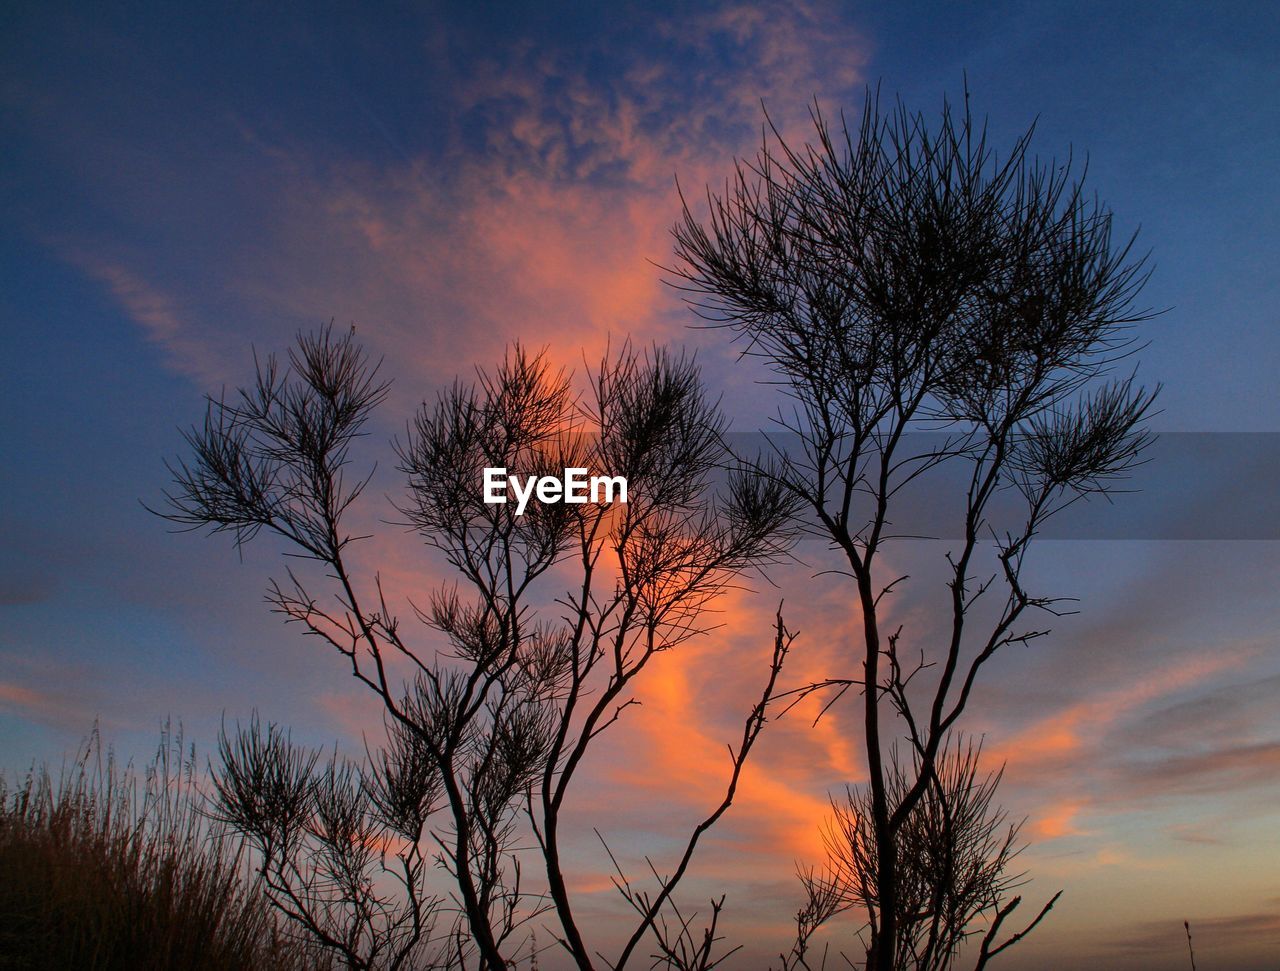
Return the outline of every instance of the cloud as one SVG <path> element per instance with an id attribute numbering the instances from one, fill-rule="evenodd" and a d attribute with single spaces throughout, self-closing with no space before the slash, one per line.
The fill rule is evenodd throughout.
<path id="1" fill-rule="evenodd" d="M 0 681 L 0 709 L 64 730 L 83 731 L 89 719 L 104 707 L 103 700 L 90 686 L 99 681 L 83 665 L 57 664 L 41 656 L 24 655 L 13 651 L 5 651 L 0 656 L 0 669 L 5 675 Z M 119 721 L 110 718 L 109 724 L 119 727 Z"/>
<path id="2" fill-rule="evenodd" d="M 1210 917 L 1190 918 L 1189 923 L 1194 947 L 1200 955 L 1248 944 L 1280 945 L 1280 913 L 1259 912 Z M 1107 945 L 1121 951 L 1150 954 L 1182 952 L 1185 958 L 1186 944 L 1186 931 L 1179 919 L 1140 922 L 1132 932 L 1115 936 Z"/>
<path id="3" fill-rule="evenodd" d="M 1243 681 L 1235 680 L 1228 684 L 1208 686 L 1194 696 L 1143 714 L 1125 726 L 1117 736 L 1122 748 L 1136 747 L 1178 751 L 1194 746 L 1227 744 L 1256 736 L 1256 732 L 1269 730 L 1266 718 L 1280 689 L 1280 674 Z M 1259 645 L 1259 654 L 1266 651 L 1266 645 Z"/>
<path id="4" fill-rule="evenodd" d="M 1083 831 L 1076 826 L 1076 817 L 1084 807 L 1084 802 L 1077 800 L 1071 800 L 1058 804 L 1039 808 L 1032 821 L 1032 834 L 1041 839 L 1051 839 L 1067 836 L 1081 835 Z"/>
<path id="5" fill-rule="evenodd" d="M 237 378 L 236 356 L 250 340 L 265 350 L 285 344 L 295 329 L 330 319 L 358 323 L 362 337 L 414 386 L 412 394 L 494 358 L 511 339 L 550 345 L 557 358 L 572 365 L 598 354 L 606 339 L 634 333 L 643 341 L 681 339 L 689 318 L 655 269 L 670 254 L 669 227 L 678 213 L 675 174 L 692 190 L 727 175 L 732 155 L 753 152 L 759 137 L 761 96 L 769 99 L 782 118 L 807 122 L 804 105 L 813 94 L 841 103 L 859 82 L 867 45 L 835 4 L 718 4 L 656 21 L 627 18 L 580 45 L 486 38 L 487 50 L 454 55 L 436 93 L 451 121 L 410 156 L 361 154 L 244 116 L 206 119 L 195 140 L 220 132 L 219 167 L 199 177 L 157 170 L 188 155 L 158 142 L 146 158 L 147 177 L 164 186 L 170 212 L 129 212 L 129 223 L 159 220 L 125 245 L 78 226 L 55 244 L 68 260 L 99 282 L 180 370 L 210 390 Z M 172 211 L 217 212 L 220 220 L 253 229 L 252 239 L 219 231 L 204 239 Z M 97 190 L 133 200 L 140 193 L 124 164 L 109 168 Z M 182 118 L 190 114 L 176 103 L 157 107 Z"/>
<path id="6" fill-rule="evenodd" d="M 162 348 L 170 366 L 208 388 L 225 380 L 226 364 L 211 348 L 217 344 L 209 339 L 211 335 L 201 332 L 198 323 L 180 310 L 176 298 L 158 288 L 123 262 L 64 240 L 56 240 L 49 243 L 52 249 L 105 288 L 121 309 L 144 333 L 149 340 Z"/>
<path id="7" fill-rule="evenodd" d="M 1212 823 L 1198 825 L 1177 825 L 1166 827 L 1166 831 L 1172 839 L 1181 842 L 1198 845 L 1213 846 L 1221 846 L 1226 842 L 1222 837 L 1211 832 L 1216 826 Z"/>
<path id="8" fill-rule="evenodd" d="M 1202 793 L 1240 792 L 1249 788 L 1276 787 L 1280 778 L 1280 740 L 1249 744 L 1229 745 L 1192 753 L 1181 753 L 1154 759 L 1126 759 L 1117 767 L 1116 774 L 1123 783 L 1131 798 Z"/>
<path id="9" fill-rule="evenodd" d="M 1120 718 L 1155 700 L 1201 682 L 1213 674 L 1242 666 L 1256 654 L 1250 645 L 1236 650 L 1225 650 L 1180 659 L 1158 672 L 1068 705 L 986 750 L 985 756 L 994 762 L 1007 762 L 1016 768 L 1027 767 L 1036 772 L 1060 772 L 1064 764 L 1078 756 L 1086 745 L 1098 741 Z"/>

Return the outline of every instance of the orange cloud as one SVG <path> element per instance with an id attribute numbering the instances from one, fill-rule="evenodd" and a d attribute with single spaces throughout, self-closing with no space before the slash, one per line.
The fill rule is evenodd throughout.
<path id="1" fill-rule="evenodd" d="M 1253 649 L 1243 648 L 1236 650 L 1224 649 L 1188 658 L 1133 682 L 1069 706 L 1040 720 L 1008 740 L 986 750 L 983 755 L 994 763 L 1006 762 L 1020 771 L 1024 768 L 1051 765 L 1054 771 L 1060 771 L 1062 762 L 1071 758 L 1123 716 L 1154 700 L 1200 682 L 1217 672 L 1241 666 L 1254 655 Z"/>
<path id="2" fill-rule="evenodd" d="M 43 714 L 65 714 L 69 708 L 50 695 L 25 686 L 7 682 L 0 682 L 0 704 L 9 710 Z"/>
<path id="3" fill-rule="evenodd" d="M 655 659 L 636 690 L 643 705 L 628 712 L 615 748 L 618 757 L 605 770 L 610 790 L 646 791 L 646 802 L 663 801 L 692 826 L 722 800 L 731 767 L 728 746 L 740 745 L 743 720 L 760 694 L 772 643 L 772 602 L 756 593 L 734 591 L 719 605 L 726 626 Z M 858 736 L 836 708 L 813 727 L 813 704 L 780 717 L 782 705 L 777 705 L 746 766 L 733 807 L 717 829 L 715 841 L 733 843 L 736 854 L 769 859 L 783 873 L 797 860 L 816 860 L 822 854 L 819 823 L 830 810 L 826 791 L 862 776 Z M 811 641 L 802 633 L 794 646 L 782 679 L 788 686 L 813 680 L 814 671 L 829 675 L 837 659 L 821 655 L 833 644 L 815 625 L 821 612 L 816 605 L 808 615 L 815 623 Z"/>
<path id="4" fill-rule="evenodd" d="M 1032 821 L 1032 831 L 1035 836 L 1046 839 L 1051 839 L 1066 836 L 1081 835 L 1082 831 L 1075 825 L 1075 818 L 1085 806 L 1081 801 L 1068 801 L 1038 811 Z"/>
<path id="5" fill-rule="evenodd" d="M 94 724 L 100 725 L 105 732 L 114 733 L 126 728 L 138 727 L 132 720 L 133 712 L 124 713 L 106 701 L 82 689 L 75 690 L 73 694 L 63 691 L 48 691 L 11 682 L 0 682 L 0 711 L 58 729 L 68 740 L 86 731 Z"/>
<path id="6" fill-rule="evenodd" d="M 615 70 L 606 78 L 587 76 L 578 57 L 517 44 L 462 68 L 448 95 L 455 117 L 480 126 L 484 147 L 443 131 L 433 152 L 384 166 L 361 161 L 332 162 L 239 122 L 244 166 L 253 173 L 231 204 L 251 207 L 262 236 L 217 259 L 184 263 L 182 273 L 143 272 L 126 256 L 87 258 L 101 249 L 78 240 L 72 260 L 85 268 L 168 353 L 175 366 L 211 389 L 236 380 L 240 368 L 225 353 L 253 341 L 263 348 L 285 346 L 296 328 L 326 320 L 355 321 L 376 352 L 387 355 L 395 375 L 414 379 L 408 402 L 428 386 L 495 358 L 510 339 L 549 345 L 559 360 L 573 364 L 596 355 L 609 335 L 661 341 L 680 337 L 690 319 L 652 265 L 670 256 L 669 226 L 678 214 L 674 175 L 692 192 L 727 175 L 732 155 L 753 153 L 759 139 L 762 96 L 785 124 L 808 122 L 804 106 L 815 93 L 833 105 L 855 96 L 866 45 L 834 4 L 725 4 L 642 27 L 662 42 L 654 58 L 651 45 L 608 47 Z M 245 323 L 222 312 L 216 320 L 203 294 L 224 293 L 246 307 Z"/>

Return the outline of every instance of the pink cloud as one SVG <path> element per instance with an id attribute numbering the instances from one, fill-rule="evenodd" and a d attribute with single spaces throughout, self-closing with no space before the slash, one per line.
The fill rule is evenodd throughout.
<path id="1" fill-rule="evenodd" d="M 202 332 L 179 308 L 179 299 L 159 288 L 120 260 L 99 255 L 85 248 L 56 241 L 51 244 L 63 257 L 102 285 L 127 316 L 142 329 L 148 340 L 163 348 L 167 360 L 173 368 L 207 387 L 221 381 L 225 370 L 210 334 Z"/>
<path id="2" fill-rule="evenodd" d="M 240 367 L 226 354 L 252 341 L 263 349 L 286 345 L 294 329 L 329 319 L 357 323 L 365 339 L 415 385 L 411 395 L 496 357 L 511 339 L 549 346 L 558 359 L 572 365 L 596 354 L 610 336 L 662 341 L 682 338 L 688 318 L 655 269 L 671 252 L 667 231 L 678 212 L 674 175 L 694 190 L 727 174 L 731 155 L 755 152 L 762 95 L 785 117 L 806 121 L 804 106 L 815 93 L 834 103 L 856 93 L 866 43 L 847 26 L 835 4 L 719 4 L 652 27 L 669 52 L 651 60 L 623 52 L 608 79 L 589 77 L 569 54 L 517 45 L 462 68 L 450 94 L 457 117 L 483 126 L 484 152 L 445 132 L 443 151 L 379 167 L 363 161 L 328 161 L 237 121 L 254 178 L 230 204 L 250 208 L 263 230 L 240 249 L 159 277 L 134 259 L 78 240 L 72 260 L 100 281 L 152 339 L 166 347 L 173 365 L 211 390 L 236 378 Z M 248 312 L 215 319 L 204 294 L 225 293 Z"/>
<path id="3" fill-rule="evenodd" d="M 994 763 L 1008 762 L 1016 771 L 1023 767 L 1050 766 L 1056 772 L 1122 717 L 1155 700 L 1201 682 L 1212 675 L 1241 666 L 1254 656 L 1255 651 L 1248 647 L 1235 650 L 1223 649 L 1186 658 L 1169 665 L 1162 670 L 1139 677 L 1129 683 L 1074 703 L 1037 721 L 1027 728 L 987 749 L 984 755 Z"/>

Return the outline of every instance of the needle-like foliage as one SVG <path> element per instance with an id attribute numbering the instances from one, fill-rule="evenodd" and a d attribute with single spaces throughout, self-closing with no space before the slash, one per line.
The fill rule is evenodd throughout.
<path id="1" fill-rule="evenodd" d="M 1108 493 L 1140 459 L 1150 438 L 1143 425 L 1155 394 L 1114 371 L 1137 348 L 1133 326 L 1150 315 L 1133 304 L 1147 276 L 1129 241 L 1114 239 L 1111 212 L 1086 192 L 1071 166 L 1041 162 L 1030 155 L 1030 129 L 999 156 L 970 112 L 945 106 L 937 120 L 899 108 L 885 113 L 870 93 L 858 121 L 831 126 L 815 107 L 813 142 L 796 148 L 771 129 L 755 159 L 740 162 L 722 191 L 708 191 L 704 205 L 688 203 L 674 230 L 676 261 L 671 274 L 696 311 L 770 366 L 788 403 L 777 419 L 797 444 L 767 473 L 805 508 L 810 529 L 837 550 L 850 583 L 857 636 L 845 670 L 810 686 L 834 705 L 851 687 L 860 691 L 869 781 L 860 813 L 875 886 L 866 967 L 881 971 L 916 967 L 902 922 L 912 877 L 903 851 L 919 807 L 936 789 L 945 749 L 986 662 L 1003 646 L 1026 643 L 1047 633 L 1029 618 L 1055 612 L 1055 600 L 1030 591 L 1022 573 L 1028 547 L 1047 519 L 1081 498 Z M 886 622 L 902 576 L 887 573 L 881 553 L 896 538 L 922 534 L 910 521 L 903 490 L 927 488 L 929 481 L 959 483 L 959 494 L 930 497 L 937 507 L 958 510 L 940 605 L 950 623 L 934 643 Z M 996 517 L 997 496 L 1013 490 L 1015 521 Z M 910 745 L 911 763 L 890 762 L 895 736 Z"/>
<path id="2" fill-rule="evenodd" d="M 353 336 L 324 331 L 301 339 L 286 370 L 267 358 L 252 385 L 232 400 L 211 400 L 204 425 L 189 432 L 190 458 L 175 465 L 168 517 L 181 525 L 232 533 L 241 544 L 268 530 L 287 541 L 290 551 L 323 564 L 327 588 L 318 594 L 293 570 L 268 595 L 275 609 L 344 656 L 352 675 L 379 699 L 386 717 L 388 741 L 358 766 L 296 747 L 280 729 L 254 721 L 223 739 L 217 781 L 222 817 L 251 841 L 271 901 L 352 968 L 471 967 L 499 971 L 530 955 L 532 920 L 546 920 L 568 961 L 580 969 L 599 967 L 562 868 L 563 829 L 572 784 L 592 744 L 637 702 L 638 679 L 653 658 L 713 629 L 707 609 L 747 571 L 784 555 L 795 504 L 778 481 L 732 464 L 723 443 L 724 420 L 705 392 L 693 360 L 661 350 L 641 354 L 629 345 L 605 355 L 582 394 L 542 356 L 514 346 L 498 368 L 455 383 L 418 411 L 396 449 L 409 490 L 398 508 L 409 528 L 447 564 L 452 577 L 411 601 L 424 629 L 415 637 L 404 629 L 379 578 L 354 573 L 345 517 L 369 479 L 350 477 L 351 445 L 387 391 Z M 660 950 L 679 950 L 674 893 L 704 832 L 728 810 L 746 760 L 763 725 L 792 636 L 778 616 L 771 657 L 760 665 L 765 686 L 730 761 L 724 799 L 691 833 L 673 871 L 650 892 L 618 883 L 637 919 L 608 967 L 622 969 L 650 938 Z M 627 503 L 492 504 L 484 502 L 483 471 L 500 467 L 520 477 L 554 475 L 579 467 L 628 480 Z M 536 859 L 542 888 L 531 892 L 525 870 Z M 718 493 L 712 478 L 724 469 L 729 479 Z"/>

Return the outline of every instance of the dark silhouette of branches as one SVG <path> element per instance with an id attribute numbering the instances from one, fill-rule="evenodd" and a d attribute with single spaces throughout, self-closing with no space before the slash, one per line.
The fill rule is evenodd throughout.
<path id="1" fill-rule="evenodd" d="M 780 609 L 775 619 L 775 643 L 767 680 L 758 703 L 747 716 L 739 748 L 729 750 L 732 767 L 724 799 L 693 831 L 673 875 L 668 878 L 660 875 L 651 861 L 646 860 L 659 888 L 655 895 L 633 887 L 610 850 L 609 855 L 617 873 L 614 882 L 620 893 L 642 918 L 642 922 L 631 935 L 616 966 L 624 964 L 640 941 L 646 929 L 653 930 L 660 952 L 653 956 L 658 965 L 674 971 L 711 971 L 738 949 L 715 954 L 716 929 L 725 898 L 713 902 L 709 922 L 699 935 L 693 928 L 696 912 L 686 919 L 670 897 L 692 859 L 700 839 L 730 808 L 746 761 L 767 719 L 767 711 L 776 694 L 777 681 L 796 635 L 786 629 Z M 661 914 L 669 901 L 675 920 L 670 923 Z"/>
<path id="2" fill-rule="evenodd" d="M 1027 551 L 1045 521 L 1079 499 L 1108 494 L 1141 457 L 1150 437 L 1142 427 L 1155 395 L 1114 370 L 1137 348 L 1132 326 L 1150 315 L 1133 304 L 1147 276 L 1129 241 L 1113 240 L 1111 212 L 1085 193 L 1070 164 L 1041 163 L 1029 153 L 1030 129 L 999 157 L 970 113 L 945 106 L 936 123 L 900 107 L 884 113 L 870 93 L 857 124 L 832 126 L 814 108 L 815 141 L 799 149 L 789 145 L 771 128 L 757 157 L 740 163 L 722 192 L 708 192 L 703 216 L 688 202 L 675 229 L 675 280 L 697 312 L 770 364 L 790 405 L 777 421 L 801 443 L 762 471 L 804 506 L 813 531 L 837 549 L 850 579 L 859 632 L 848 670 L 808 686 L 832 704 L 852 688 L 860 692 L 869 778 L 865 815 L 877 907 L 871 912 L 866 967 L 884 971 L 913 966 L 900 923 L 911 888 L 902 846 L 983 668 L 1001 647 L 1031 642 L 1049 632 L 1033 618 L 1060 614 L 1062 602 L 1033 591 L 1023 578 Z M 964 470 L 957 508 L 963 540 L 947 552 L 949 632 L 935 645 L 912 644 L 909 632 L 885 624 L 891 594 L 905 578 L 886 574 L 879 553 L 896 538 L 918 532 L 899 518 L 903 490 L 945 466 Z M 888 753 L 897 734 L 914 753 L 908 777 L 897 781 Z M 1021 513 L 1014 523 L 995 519 L 995 497 L 1007 491 L 1019 498 Z"/>
<path id="3" fill-rule="evenodd" d="M 711 474 L 729 461 L 722 440 L 724 420 L 706 396 L 693 360 L 657 349 L 643 354 L 626 344 L 595 368 L 583 396 L 541 356 L 514 346 L 498 369 L 452 386 L 417 413 L 397 451 L 409 488 L 399 512 L 423 542 L 439 553 L 455 575 L 412 608 L 432 637 L 425 646 L 406 633 L 379 579 L 353 572 L 344 517 L 369 480 L 350 473 L 352 443 L 387 391 L 353 337 L 326 330 L 301 338 L 287 368 L 260 361 L 255 383 L 232 401 L 211 401 L 204 425 L 187 434 L 192 458 L 175 466 L 168 518 L 184 526 L 229 532 L 241 544 L 268 530 L 324 569 L 323 593 L 292 569 L 269 589 L 273 608 L 344 657 L 352 675 L 381 699 L 389 741 L 360 767 L 297 749 L 276 729 L 253 724 L 223 742 L 219 787 L 225 817 L 255 844 L 274 903 L 353 967 L 401 967 L 431 951 L 435 965 L 506 969 L 527 944 L 522 929 L 534 918 L 550 918 L 555 940 L 579 969 L 595 967 L 561 867 L 562 820 L 575 776 L 592 742 L 635 705 L 636 680 L 654 657 L 710 630 L 705 609 L 745 573 L 786 553 L 795 503 L 781 481 L 735 466 L 720 494 L 711 488 Z M 672 896 L 703 833 L 728 810 L 749 751 L 761 729 L 791 637 L 780 619 L 764 690 L 733 756 L 724 800 L 693 833 L 675 869 L 637 911 L 636 928 L 610 967 L 623 968 L 647 935 L 664 950 L 672 921 L 683 927 Z M 629 502 L 570 504 L 486 504 L 481 473 L 492 466 L 520 475 L 556 475 L 574 466 L 628 479 Z M 522 877 L 531 835 L 546 891 L 529 892 Z M 428 858 L 449 878 L 447 894 L 427 890 Z M 440 917 L 457 916 L 438 934 Z"/>
<path id="4" fill-rule="evenodd" d="M 388 745 L 371 764 L 359 768 L 334 754 L 327 760 L 296 745 L 275 725 L 262 726 L 255 716 L 249 725 L 219 739 L 220 771 L 215 774 L 215 818 L 242 834 L 257 852 L 266 899 L 350 968 L 456 968 L 453 944 L 458 925 L 437 933 L 437 925 L 447 908 L 427 888 L 427 863 L 419 846 L 428 818 L 436 811 L 440 784 L 415 739 L 401 728 L 390 726 Z"/>
<path id="5" fill-rule="evenodd" d="M 898 881 L 895 949 L 902 965 L 924 971 L 944 971 L 952 967 L 966 939 L 983 932 L 978 967 L 1026 934 L 1030 927 L 1000 942 L 1001 925 L 1020 903 L 1020 897 L 1007 900 L 1009 892 L 1021 884 L 1025 875 L 1008 871 L 1020 849 L 1017 840 L 1020 825 L 1009 823 L 1006 812 L 993 801 L 1002 773 L 980 774 L 980 745 L 948 741 L 940 752 L 929 787 L 908 816 L 896 840 Z M 846 789 L 842 798 L 832 800 L 833 813 L 822 832 L 828 855 L 825 872 L 801 874 L 810 900 L 832 899 L 827 916 L 855 907 L 866 911 L 873 923 L 882 907 L 870 790 L 865 786 Z M 918 752 L 911 767 L 902 766 L 897 747 L 890 752 L 889 798 L 899 802 L 920 771 Z M 1036 918 L 1031 927 L 1056 903 L 1056 895 Z"/>

